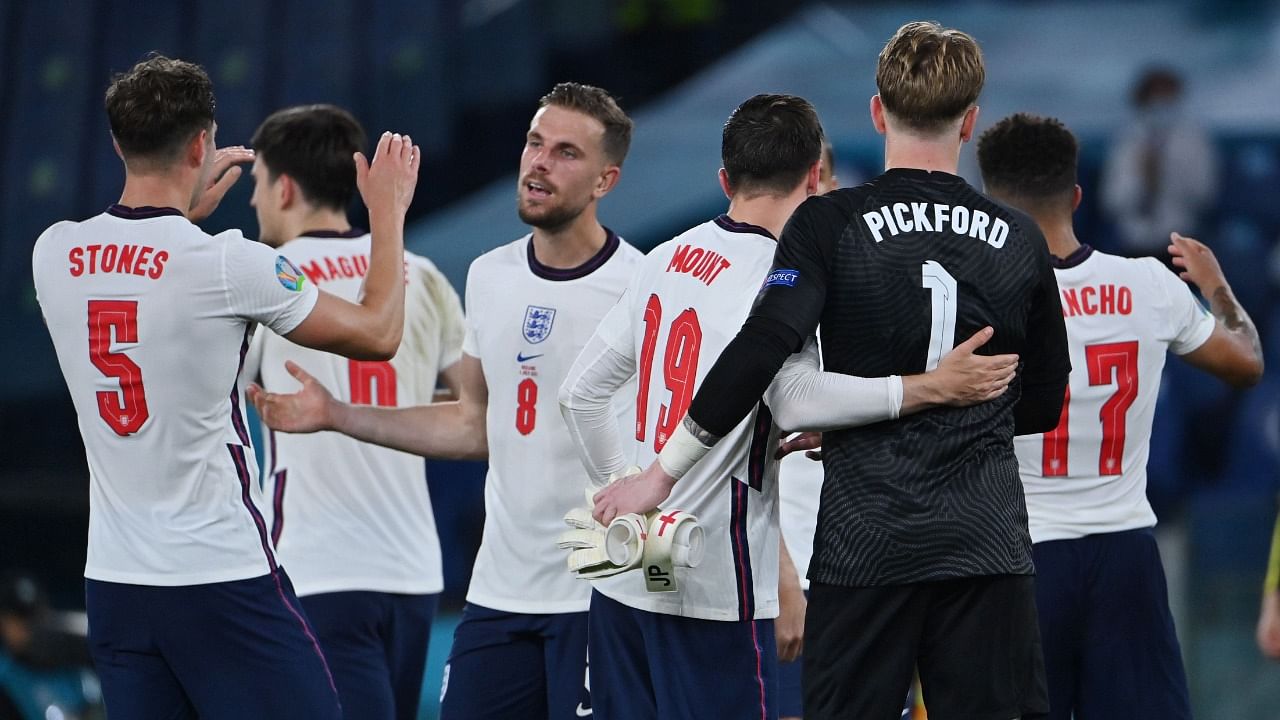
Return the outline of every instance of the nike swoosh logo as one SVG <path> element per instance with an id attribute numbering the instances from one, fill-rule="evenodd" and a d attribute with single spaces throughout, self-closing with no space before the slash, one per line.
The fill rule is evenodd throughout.
<path id="1" fill-rule="evenodd" d="M 589 717 L 593 715 L 593 710 L 590 708 L 584 708 L 580 702 L 575 710 L 576 717 Z"/>
<path id="2" fill-rule="evenodd" d="M 523 363 L 543 356 L 545 354 L 539 354 L 526 356 L 522 353 L 518 353 L 517 358 L 517 362 Z"/>

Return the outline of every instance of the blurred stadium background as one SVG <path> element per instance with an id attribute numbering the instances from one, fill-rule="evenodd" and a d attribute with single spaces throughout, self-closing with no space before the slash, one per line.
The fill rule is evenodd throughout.
<path id="1" fill-rule="evenodd" d="M 795 92 L 816 103 L 835 148 L 838 174 L 846 186 L 878 173 L 883 151 L 866 115 L 877 53 L 886 38 L 906 19 L 932 19 L 966 30 L 982 42 L 989 69 L 979 128 L 1017 110 L 1058 116 L 1081 137 L 1084 198 L 1077 225 L 1081 239 L 1105 250 L 1117 247 L 1117 227 L 1099 203 L 1100 177 L 1111 142 L 1134 118 L 1129 96 L 1137 75 L 1155 63 L 1173 68 L 1185 80 L 1184 112 L 1209 133 L 1217 150 L 1217 192 L 1196 232 L 1217 252 L 1231 282 L 1260 327 L 1271 367 L 1261 386 L 1239 394 L 1171 359 L 1165 375 L 1150 463 L 1150 496 L 1161 518 L 1161 537 L 1197 714 L 1204 719 L 1280 718 L 1280 666 L 1265 663 L 1252 641 L 1280 474 L 1280 312 L 1273 311 L 1280 273 L 1280 7 L 1267 1 L 1202 2 L 784 2 L 760 0 L 2 0 L 0 8 L 0 319 L 9 370 L 0 379 L 0 572 L 24 568 L 46 586 L 55 608 L 82 608 L 88 477 L 74 416 L 34 299 L 29 252 L 39 231 L 57 220 L 89 217 L 117 199 L 123 173 L 111 147 L 101 99 L 109 77 L 154 50 L 202 63 L 216 82 L 220 144 L 246 143 L 259 121 L 275 109 L 302 102 L 331 102 L 350 108 L 373 135 L 386 128 L 411 133 L 426 151 L 406 245 L 436 261 L 461 292 L 467 264 L 480 253 L 524 233 L 514 213 L 514 174 L 525 128 L 539 96 L 560 79 L 600 84 L 618 96 L 638 126 L 620 187 L 602 204 L 602 221 L 644 250 L 723 208 L 717 181 L 720 124 L 738 102 L 759 91 Z M 480 535 L 482 464 L 428 463 L 448 582 L 423 697 L 423 717 L 434 717 L 440 669 Z M 206 226 L 256 231 L 245 178 Z M 979 183 L 971 147 L 961 165 L 974 184 Z"/>

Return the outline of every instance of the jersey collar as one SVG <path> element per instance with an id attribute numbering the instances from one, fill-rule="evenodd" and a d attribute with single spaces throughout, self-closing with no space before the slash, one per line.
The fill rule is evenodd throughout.
<path id="1" fill-rule="evenodd" d="M 609 228 L 605 227 L 606 235 L 606 240 L 602 248 L 593 256 L 585 262 L 577 267 L 564 269 L 550 267 L 542 264 L 535 256 L 531 234 L 527 244 L 527 259 L 530 271 L 536 276 L 551 281 L 565 281 L 579 279 L 585 277 L 598 269 L 610 259 L 620 245 L 620 238 Z"/>
<path id="2" fill-rule="evenodd" d="M 108 207 L 106 212 L 112 216 L 124 219 L 137 220 L 148 219 L 165 216 L 176 216 L 183 217 L 183 212 L 171 207 L 159 207 L 149 206 L 131 207 L 116 203 Z"/>
<path id="3" fill-rule="evenodd" d="M 770 238 L 776 242 L 777 238 L 767 229 L 757 225 L 735 221 L 726 214 L 722 214 L 713 221 L 721 228 L 730 232 L 761 235 Z"/>
<path id="4" fill-rule="evenodd" d="M 303 232 L 298 237 L 302 237 L 328 239 L 332 238 L 337 239 L 342 238 L 349 239 L 361 237 L 368 232 L 361 228 L 353 227 L 346 231 L 341 231 L 325 229 Z"/>
<path id="5" fill-rule="evenodd" d="M 1089 244 L 1080 244 L 1082 245 L 1065 258 L 1059 258 L 1050 254 L 1051 265 L 1056 269 L 1063 269 L 1072 268 L 1080 265 L 1091 256 L 1094 250 Z"/>

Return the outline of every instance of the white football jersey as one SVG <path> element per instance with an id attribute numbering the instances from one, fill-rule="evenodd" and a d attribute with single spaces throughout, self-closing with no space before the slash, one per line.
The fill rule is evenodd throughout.
<path id="1" fill-rule="evenodd" d="M 809 459 L 803 452 L 794 452 L 780 461 L 778 485 L 781 533 L 800 579 L 801 588 L 809 589 L 808 568 L 813 552 L 813 545 L 824 475 L 823 463 Z"/>
<path id="2" fill-rule="evenodd" d="M 32 253 L 35 287 L 77 415 L 90 473 L 90 514 L 86 576 L 93 580 L 159 586 L 203 584 L 263 576 L 276 565 L 261 507 L 257 471 L 237 381 L 255 321 L 283 334 L 295 329 L 313 309 L 318 292 L 291 263 L 273 249 L 245 239 L 237 230 L 209 236 L 173 209 L 116 207 L 83 222 L 61 222 L 43 232 Z"/>
<path id="3" fill-rule="evenodd" d="M 636 407 L 626 436 L 633 437 L 634 464 L 647 468 L 683 418 L 698 387 L 727 344 L 737 335 L 772 264 L 777 244 L 766 230 L 721 217 L 693 228 L 654 249 L 643 261 L 622 302 L 606 317 L 597 334 L 615 351 L 633 361 L 637 370 Z M 705 533 L 705 555 L 697 568 L 676 568 L 678 592 L 648 593 L 641 573 L 628 572 L 594 581 L 595 589 L 619 602 L 646 611 L 715 620 L 769 619 L 778 615 L 778 514 L 777 463 L 772 459 L 779 438 L 768 411 L 760 404 L 681 479 L 661 507 L 684 510 L 696 516 Z"/>
<path id="4" fill-rule="evenodd" d="M 366 591 L 409 594 L 437 593 L 443 589 L 440 548 L 422 459 L 415 455 L 364 443 L 338 433 L 291 434 L 266 431 L 264 493 L 269 500 L 266 518 L 282 564 L 286 567 L 299 596 L 346 591 Z M 439 372 L 459 360 L 464 329 L 460 299 L 443 275 L 427 259 L 406 252 L 405 324 L 402 342 L 396 356 L 388 362 L 358 361 L 297 345 L 265 329 L 255 336 L 244 374 L 260 375 L 264 388 L 274 392 L 294 392 L 301 386 L 284 367 L 289 359 L 306 370 L 337 398 L 355 404 L 402 407 L 432 403 Z M 315 285 L 349 301 L 357 301 L 369 263 L 370 235 L 357 231 L 345 234 L 312 234 L 289 241 L 279 248 Z"/>
<path id="5" fill-rule="evenodd" d="M 531 235 L 481 255 L 470 266 L 465 292 L 467 328 L 463 351 L 480 360 L 488 390 L 487 417 L 489 463 L 485 491 L 486 519 L 466 601 L 495 610 L 522 613 L 562 613 L 587 611 L 591 586 L 567 572 L 564 553 L 555 544 L 565 527 L 562 518 L 569 509 L 583 505 L 587 477 L 559 410 L 557 391 L 581 349 L 626 286 L 642 254 L 610 231 L 605 245 L 595 257 L 576 269 L 560 270 L 542 266 L 533 255 Z M 619 423 L 626 423 L 632 406 L 620 402 Z"/>
<path id="6" fill-rule="evenodd" d="M 1146 498 L 1146 472 L 1152 423 L 1167 350 L 1181 355 L 1199 348 L 1211 335 L 1216 322 L 1181 280 L 1153 258 L 1129 259 L 1101 253 L 1084 246 L 1069 258 L 1055 263 L 1070 349 L 1072 368 L 1061 423 L 1053 432 L 1016 437 L 1015 444 L 1025 491 L 1031 536 L 1035 543 L 1153 526 L 1157 520 Z"/>

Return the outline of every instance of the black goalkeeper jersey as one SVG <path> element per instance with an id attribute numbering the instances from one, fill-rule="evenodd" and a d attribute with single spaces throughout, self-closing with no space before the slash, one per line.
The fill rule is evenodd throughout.
<path id="1" fill-rule="evenodd" d="M 791 218 L 780 240 L 773 266 L 746 326 L 705 381 L 689 412 L 693 420 L 716 434 L 747 399 L 732 393 L 754 393 L 761 379 L 742 355 L 769 356 L 768 347 L 793 349 L 820 325 L 825 370 L 866 377 L 918 374 L 932 368 L 955 345 L 989 324 L 996 332 L 980 353 L 1018 353 L 1022 360 L 1017 379 L 1003 396 L 973 408 L 933 408 L 898 420 L 824 435 L 825 480 L 809 577 L 820 583 L 850 586 L 886 585 L 995 574 L 1031 574 L 1033 570 L 1025 504 L 1012 442 L 1017 423 L 1021 432 L 1043 431 L 1055 427 L 1070 368 L 1063 317 L 1045 240 L 1031 217 L 985 197 L 956 175 L 895 168 L 866 184 L 806 200 Z"/>

